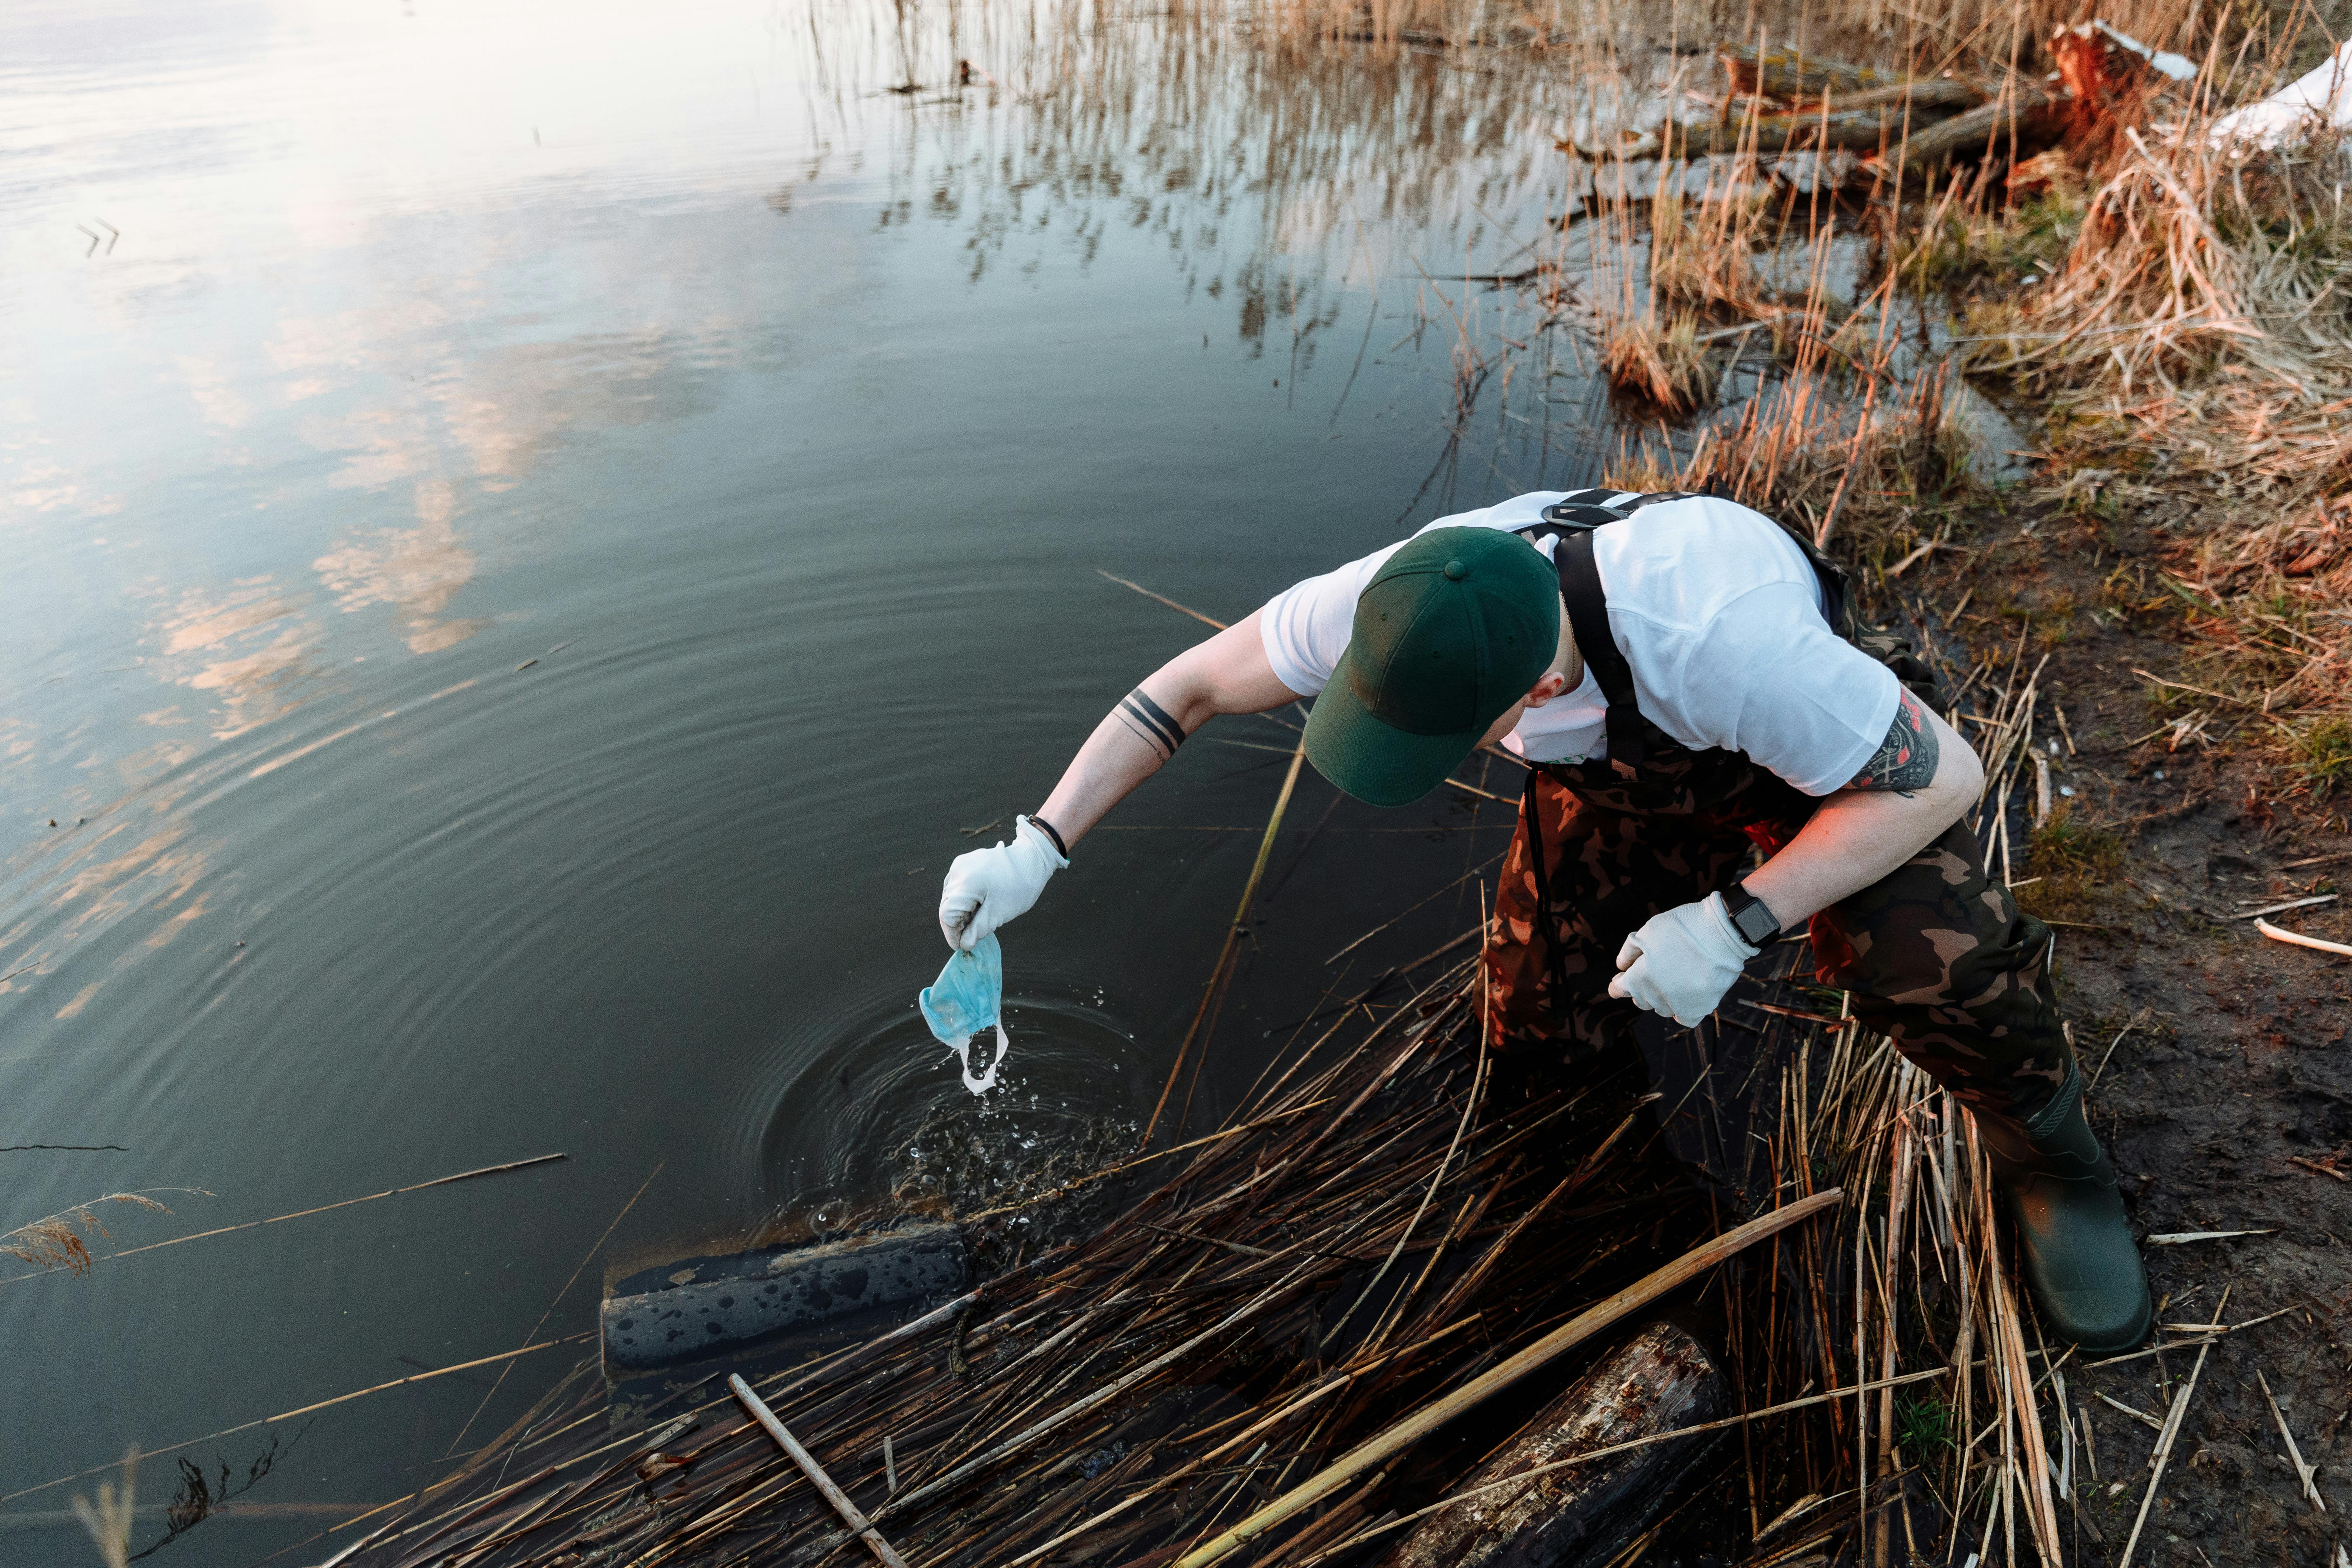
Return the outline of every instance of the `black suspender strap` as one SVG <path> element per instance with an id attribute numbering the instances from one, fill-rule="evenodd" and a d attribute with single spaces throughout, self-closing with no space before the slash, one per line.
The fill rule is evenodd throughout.
<path id="1" fill-rule="evenodd" d="M 1579 651 L 1606 699 L 1605 731 L 1610 761 L 1617 772 L 1630 777 L 1647 755 L 1642 720 L 1630 666 L 1611 635 L 1603 591 L 1593 555 L 1593 531 L 1580 529 L 1559 537 L 1553 554 L 1563 602 Z"/>

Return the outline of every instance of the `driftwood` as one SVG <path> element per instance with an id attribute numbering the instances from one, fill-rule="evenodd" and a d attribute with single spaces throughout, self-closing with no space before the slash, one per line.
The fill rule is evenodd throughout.
<path id="1" fill-rule="evenodd" d="M 1843 93 L 1832 93 L 1823 100 L 1833 111 L 1857 111 L 1861 110 L 1909 105 L 1916 115 L 1939 117 L 1976 106 L 1985 100 L 1985 94 L 1972 83 L 1947 78 L 1909 80 L 1894 86 Z"/>
<path id="2" fill-rule="evenodd" d="M 1765 154 L 1837 149 L 1874 152 L 1927 125 L 1979 103 L 1984 95 L 1970 83 L 1947 79 L 1902 79 L 1885 73 L 1836 61 L 1809 60 L 1784 50 L 1764 51 L 1736 46 L 1723 52 L 1735 94 L 1758 92 L 1802 105 L 1792 112 L 1755 118 L 1735 115 L 1712 123 L 1670 124 L 1615 147 L 1577 149 L 1589 157 L 1612 156 L 1636 161 L 1666 156 L 1696 158 L 1748 149 Z"/>
<path id="3" fill-rule="evenodd" d="M 1900 108 L 1891 106 L 1865 111 L 1801 114 L 1759 118 L 1755 121 L 1686 125 L 1675 128 L 1674 155 L 1691 158 L 1734 153 L 1745 147 L 1760 153 L 1845 149 L 1874 152 L 1903 136 L 1905 117 Z M 1664 155 L 1654 132 L 1625 150 L 1621 155 L 1629 158 Z"/>
<path id="4" fill-rule="evenodd" d="M 1692 159 L 1748 150 L 1761 154 L 1844 149 L 1874 153 L 1901 140 L 1906 132 L 1906 110 L 1900 103 L 1884 103 L 1870 110 L 1764 116 L 1756 120 L 1672 125 L 1661 129 L 1673 134 L 1670 149 L 1662 132 L 1651 132 L 1616 147 L 1577 148 L 1585 157 L 1643 161 L 1668 156 Z M 1923 125 L 1931 122 L 1927 115 L 1914 109 L 1908 117 L 1914 138 Z"/>
<path id="5" fill-rule="evenodd" d="M 1902 79 L 1892 73 L 1804 55 L 1801 51 L 1781 47 L 1760 49 L 1746 45 L 1728 45 L 1718 49 L 1734 93 L 1798 100 L 1820 98 L 1824 93 L 1839 95 L 1904 85 Z"/>
<path id="6" fill-rule="evenodd" d="M 1570 1564 L 1606 1562 L 1656 1519 L 1709 1449 L 1706 1443 L 1686 1442 L 1642 1448 L 1609 1460 L 1535 1478 L 1482 1507 L 1448 1509 L 1416 1530 L 1383 1563 L 1383 1568 L 1564 1568 Z M 1723 1379 L 1706 1348 L 1680 1325 L 1663 1321 L 1651 1326 L 1594 1367 L 1530 1421 L 1521 1435 L 1462 1483 L 1468 1489 L 1488 1486 L 1569 1456 L 1708 1421 L 1725 1404 Z"/>
<path id="7" fill-rule="evenodd" d="M 2037 86 L 2021 79 L 2009 95 L 1935 124 L 1913 129 L 1902 157 L 1907 171 L 1923 172 L 1957 158 L 1979 154 L 2004 141 L 2011 151 L 2023 142 L 2054 141 L 2063 130 L 2063 117 L 2053 112 L 2062 101 Z"/>

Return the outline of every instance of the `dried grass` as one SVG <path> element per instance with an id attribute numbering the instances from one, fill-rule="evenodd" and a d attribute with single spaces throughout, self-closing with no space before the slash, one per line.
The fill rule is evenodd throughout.
<path id="1" fill-rule="evenodd" d="M 86 1272 L 94 1262 L 86 1237 L 110 1238 L 95 1211 L 100 1205 L 129 1204 L 142 1209 L 163 1213 L 172 1212 L 164 1204 L 139 1193 L 118 1192 L 100 1196 L 0 1235 L 0 1254 L 13 1257 L 39 1268 L 63 1268 L 77 1274 Z"/>
<path id="2" fill-rule="evenodd" d="M 1652 316 L 1612 319 L 1607 325 L 1602 353 L 1603 371 L 1613 387 L 1646 399 L 1668 415 L 1685 415 L 1703 405 L 1713 396 L 1716 375 L 1699 339 L 1697 320 L 1687 312 L 1677 312 L 1663 329 Z"/>
<path id="3" fill-rule="evenodd" d="M 1726 1369 L 1740 1426 L 1732 1476 L 1765 1558 L 1886 1562 L 1907 1540 L 1888 1507 L 1918 1471 L 1975 1526 L 1984 1510 L 2056 1548 L 2054 1506 L 2070 1474 L 2041 1437 L 2070 1421 L 2063 1383 L 2026 1347 L 2036 1339 L 1999 1228 L 1990 1169 L 1966 1111 L 1816 984 L 1802 944 L 1789 944 L 1725 1006 L 1761 1023 L 1710 1023 L 1669 1047 L 1695 1051 L 1687 1093 L 1662 1103 L 1639 1057 L 1579 1061 L 1565 1077 L 1486 1051 L 1475 969 L 1457 967 L 1376 1022 L 1350 1004 L 1323 1037 L 1279 1053 L 1268 1086 L 1118 1221 L 1002 1275 L 914 1329 L 760 1383 L 774 1410 L 908 1559 L 942 1568 L 1045 1562 L 1165 1563 L 1527 1345 L 1649 1267 L 1740 1218 L 1843 1186 L 1836 1225 L 1804 1224 L 1722 1265 Z M 350 1555 L 353 1568 L 458 1557 L 479 1568 L 842 1560 L 857 1547 L 809 1480 L 713 1385 L 678 1381 L 634 1435 L 612 1435 L 599 1386 L 559 1390 L 521 1438 L 486 1449 Z M 1390 1466 L 1253 1541 L 1248 1561 L 1271 1568 L 1362 1561 L 1391 1519 L 1446 1496 L 1505 1426 Z M 1972 724 L 1992 784 L 1975 826 L 1998 867 L 2034 741 L 2035 673 L 2013 664 L 2004 678 L 1946 676 L 1983 700 Z M 1886 1379 L 1926 1374 L 1900 1404 Z"/>
<path id="4" fill-rule="evenodd" d="M 1964 363 L 2049 400 L 2081 447 L 2158 444 L 2166 474 L 2226 479 L 2242 494 L 2291 499 L 2332 477 L 2352 451 L 2352 227 L 2338 194 L 2345 156 L 2333 140 L 2243 158 L 2214 147 L 2200 117 L 2162 132 L 2126 132 L 2121 165 L 2088 198 L 2057 273 L 2042 287 L 1976 308 Z"/>

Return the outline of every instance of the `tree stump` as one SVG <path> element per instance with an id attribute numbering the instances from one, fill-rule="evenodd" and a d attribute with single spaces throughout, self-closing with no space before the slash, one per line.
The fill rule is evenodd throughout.
<path id="1" fill-rule="evenodd" d="M 2147 96 L 2155 74 L 2150 62 L 2093 25 L 2058 27 L 2049 45 L 2053 62 L 2071 97 L 2065 107 L 2068 144 L 2077 163 L 2088 168 L 2105 159 L 2112 152 L 2124 128 L 2142 126 L 2147 121 Z"/>
<path id="2" fill-rule="evenodd" d="M 1520 1489 L 1499 1491 L 1435 1514 L 1384 1560 L 1385 1568 L 1598 1568 L 1659 1518 L 1702 1462 L 1716 1440 L 1710 1436 L 1667 1442 L 1536 1478 Z M 1466 1491 L 1559 1459 L 1714 1419 L 1726 1403 L 1723 1378 L 1706 1347 L 1679 1324 L 1660 1320 L 1612 1353 L 1534 1417 L 1515 1439 L 1454 1489 Z"/>

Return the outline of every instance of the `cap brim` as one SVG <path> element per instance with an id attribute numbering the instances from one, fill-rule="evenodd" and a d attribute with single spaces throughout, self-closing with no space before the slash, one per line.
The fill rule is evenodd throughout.
<path id="1" fill-rule="evenodd" d="M 1356 697 L 1350 686 L 1349 658 L 1344 653 L 1310 712 L 1304 734 L 1307 757 L 1328 781 L 1350 795 L 1378 806 L 1402 806 L 1416 801 L 1439 785 L 1475 750 L 1485 730 L 1442 735 L 1413 734 L 1394 728 L 1374 716 Z"/>

